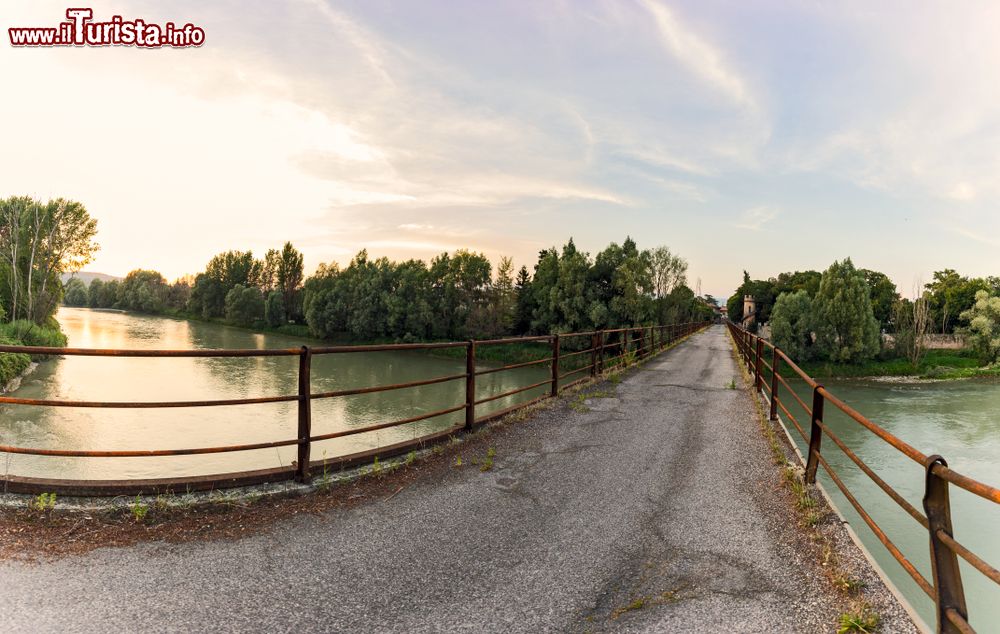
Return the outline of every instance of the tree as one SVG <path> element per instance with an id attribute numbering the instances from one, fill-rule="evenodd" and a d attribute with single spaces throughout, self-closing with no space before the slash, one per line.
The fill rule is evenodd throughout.
<path id="1" fill-rule="evenodd" d="M 0 199 L 0 276 L 2 280 L 3 304 L 9 307 L 10 320 L 26 318 L 38 323 L 46 322 L 55 311 L 63 290 L 59 279 L 62 273 L 77 271 L 91 260 L 99 247 L 94 240 L 98 225 L 81 203 L 60 198 L 43 203 L 27 196 Z"/>
<path id="2" fill-rule="evenodd" d="M 237 283 L 226 295 L 225 302 L 225 316 L 227 320 L 240 325 L 251 325 L 264 318 L 264 299 L 259 289 L 255 287 L 246 287 Z"/>
<path id="3" fill-rule="evenodd" d="M 807 290 L 803 289 L 795 292 L 787 292 L 778 296 L 771 314 L 771 338 L 774 344 L 797 362 L 804 362 L 811 358 L 814 350 L 812 337 L 813 327 L 813 302 Z"/>
<path id="4" fill-rule="evenodd" d="M 660 246 L 653 249 L 649 256 L 654 296 L 658 298 L 662 298 L 671 292 L 675 287 L 686 284 L 686 273 L 688 265 L 684 259 L 671 253 L 670 249 L 665 246 Z"/>
<path id="5" fill-rule="evenodd" d="M 896 285 L 884 274 L 880 272 L 861 268 L 860 272 L 864 275 L 869 288 L 870 297 L 874 316 L 883 330 L 888 330 L 892 322 L 893 308 L 900 298 Z"/>
<path id="6" fill-rule="evenodd" d="M 973 279 L 959 275 L 953 268 L 933 273 L 933 282 L 929 283 L 924 287 L 929 291 L 930 308 L 936 323 L 940 328 L 941 334 L 953 332 L 958 323 L 960 313 L 972 307 L 975 302 L 976 293 L 980 290 L 986 290 L 990 288 L 987 280 Z"/>
<path id="7" fill-rule="evenodd" d="M 87 306 L 89 302 L 88 291 L 87 287 L 78 277 L 73 277 L 65 284 L 63 301 L 66 306 L 79 307 Z"/>
<path id="8" fill-rule="evenodd" d="M 975 301 L 972 307 L 962 312 L 961 319 L 969 323 L 964 332 L 968 346 L 975 352 L 984 363 L 994 363 L 1000 355 L 1000 297 L 992 295 L 987 290 L 979 290 L 975 296 Z"/>
<path id="9" fill-rule="evenodd" d="M 303 255 L 296 250 L 290 242 L 285 242 L 276 264 L 275 273 L 276 288 L 282 292 L 285 310 L 289 317 L 295 320 L 301 313 L 298 298 L 299 290 L 303 281 Z"/>
<path id="10" fill-rule="evenodd" d="M 278 327 L 285 324 L 287 321 L 282 293 L 278 291 L 273 290 L 266 295 L 264 314 L 264 319 L 267 324 L 272 327 Z"/>
<path id="11" fill-rule="evenodd" d="M 895 327 L 894 340 L 894 347 L 897 352 L 908 359 L 913 367 L 917 367 L 925 352 L 926 346 L 925 338 L 931 322 L 928 297 L 927 293 L 913 301 L 902 299 L 897 300 L 893 308 L 893 322 Z"/>
<path id="12" fill-rule="evenodd" d="M 531 323 L 534 306 L 531 288 L 531 277 L 526 266 L 522 266 L 519 270 L 515 284 L 515 312 L 513 324 L 513 333 L 521 335 L 526 334 L 531 330 Z"/>
<path id="13" fill-rule="evenodd" d="M 157 271 L 138 269 L 130 272 L 122 282 L 118 292 L 117 305 L 122 309 L 154 314 L 162 312 L 166 303 L 169 288 L 163 276 Z"/>
<path id="14" fill-rule="evenodd" d="M 816 343 L 818 350 L 834 363 L 858 363 L 873 358 L 880 350 L 880 339 L 878 323 L 873 314 L 869 290 L 863 273 L 855 268 L 849 257 L 841 262 L 835 262 L 824 272 L 814 304 Z"/>

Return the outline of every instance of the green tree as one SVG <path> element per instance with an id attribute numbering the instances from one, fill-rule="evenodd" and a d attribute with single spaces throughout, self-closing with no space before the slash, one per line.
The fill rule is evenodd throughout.
<path id="1" fill-rule="evenodd" d="M 869 289 L 873 313 L 882 330 L 889 330 L 892 324 L 893 308 L 900 297 L 895 284 L 884 274 L 880 272 L 861 268 L 861 273 L 865 276 Z"/>
<path id="2" fill-rule="evenodd" d="M 817 349 L 830 360 L 837 363 L 858 363 L 873 358 L 880 350 L 879 325 L 873 314 L 870 294 L 864 274 L 855 268 L 849 257 L 841 262 L 835 262 L 824 272 L 814 304 L 815 328 Z"/>
<path id="3" fill-rule="evenodd" d="M 992 295 L 987 290 L 980 290 L 976 293 L 974 305 L 961 313 L 961 319 L 969 324 L 964 332 L 968 346 L 979 356 L 980 360 L 986 363 L 994 363 L 1000 355 L 1000 297 Z"/>
<path id="4" fill-rule="evenodd" d="M 63 301 L 68 306 L 79 307 L 87 306 L 89 303 L 88 288 L 78 277 L 71 277 L 65 285 Z"/>
<path id="5" fill-rule="evenodd" d="M 513 327 L 513 333 L 520 335 L 529 333 L 531 329 L 532 314 L 535 307 L 532 294 L 531 283 L 531 277 L 526 266 L 522 266 L 518 272 L 517 278 L 515 282 L 515 313 Z"/>
<path id="6" fill-rule="evenodd" d="M 161 313 L 165 306 L 169 288 L 166 281 L 160 273 L 155 271 L 138 269 L 130 272 L 122 282 L 119 290 L 116 304 L 119 308 L 153 314 Z"/>
<path id="7" fill-rule="evenodd" d="M 227 294 L 225 300 L 225 315 L 226 319 L 236 324 L 248 326 L 264 318 L 264 299 L 259 289 L 255 287 L 246 287 L 237 283 Z"/>
<path id="8" fill-rule="evenodd" d="M 267 324 L 272 327 L 278 327 L 287 323 L 287 319 L 285 311 L 283 295 L 281 292 L 272 290 L 267 294 L 265 304 L 264 315 L 264 319 Z"/>
<path id="9" fill-rule="evenodd" d="M 290 242 L 286 242 L 283 247 L 277 260 L 275 268 L 275 280 L 277 289 L 282 293 L 285 310 L 290 319 L 298 319 L 301 314 L 301 305 L 299 294 L 304 277 L 303 258 L 302 254 L 294 248 Z M 267 264 L 262 268 L 266 270 Z M 264 258 L 266 263 L 268 258 Z"/>
<path id="10" fill-rule="evenodd" d="M 27 196 L 16 196 L 0 200 L 0 300 L 8 309 L 8 318 L 14 320 L 26 318 L 43 325 L 53 315 L 62 296 L 63 289 L 60 280 L 61 273 L 77 271 L 90 261 L 99 247 L 94 240 L 98 225 L 81 203 L 60 198 L 43 203 Z"/>
<path id="11" fill-rule="evenodd" d="M 787 292 L 778 296 L 771 314 L 771 338 L 773 343 L 797 362 L 804 362 L 811 358 L 813 351 L 813 302 L 807 290 L 803 289 L 795 292 Z"/>

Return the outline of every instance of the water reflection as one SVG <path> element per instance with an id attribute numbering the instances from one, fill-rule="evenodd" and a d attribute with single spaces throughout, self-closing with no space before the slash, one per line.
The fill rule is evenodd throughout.
<path id="1" fill-rule="evenodd" d="M 172 409 L 95 409 L 6 406 L 0 408 L 0 442 L 19 446 L 92 450 L 171 449 L 263 442 L 294 438 L 297 427 L 296 405 L 292 402 L 260 405 Z M 240 398 L 297 393 L 297 357 L 223 358 L 137 358 L 65 357 L 43 362 L 15 393 L 30 398 L 118 401 L 159 401 Z M 296 348 L 309 342 L 281 335 L 263 335 L 213 324 L 76 308 L 61 308 L 58 317 L 73 347 L 169 349 L 210 348 Z M 165 477 L 219 473 L 288 465 L 295 457 L 294 446 L 234 453 L 152 458 L 61 458 L 15 455 L 3 456 L 5 472 L 19 475 L 79 479 L 104 479 Z M 321 434 L 411 417 L 464 403 L 465 381 L 456 381 L 393 391 L 313 401 L 313 434 Z M 380 352 L 313 356 L 312 391 L 320 392 L 408 382 L 465 372 L 464 360 L 434 357 L 421 352 Z M 465 414 L 459 412 L 429 420 L 317 443 L 312 450 L 315 459 L 329 458 L 413 438 L 460 423 Z M 477 399 L 545 379 L 549 370 L 542 366 L 480 376 L 477 381 Z M 476 407 L 478 416 L 542 395 L 545 388 L 535 389 Z"/>
<path id="2" fill-rule="evenodd" d="M 1000 480 L 1000 420 L 995 414 L 1000 408 L 1000 385 L 992 381 L 971 380 L 940 382 L 900 383 L 833 379 L 823 382 L 830 391 L 877 424 L 928 455 L 937 453 L 946 457 L 950 466 L 965 474 L 995 486 Z M 848 459 L 830 440 L 824 438 L 823 453 L 851 491 L 879 525 L 928 580 L 932 580 L 927 532 L 899 507 Z M 924 469 L 845 415 L 829 405 L 825 409 L 826 422 L 844 443 L 917 509 L 922 509 Z M 956 538 L 993 565 L 1000 566 L 1000 507 L 951 486 L 951 502 Z M 821 468 L 820 480 L 882 567 L 928 623 L 935 623 L 933 605 L 885 549 Z M 972 625 L 982 632 L 1000 631 L 1000 589 L 962 561 L 962 573 Z M 810 394 L 808 387 L 797 381 L 794 386 L 801 397 Z M 800 451 L 806 452 L 806 444 L 796 437 Z M 798 416 L 798 405 L 791 411 Z"/>

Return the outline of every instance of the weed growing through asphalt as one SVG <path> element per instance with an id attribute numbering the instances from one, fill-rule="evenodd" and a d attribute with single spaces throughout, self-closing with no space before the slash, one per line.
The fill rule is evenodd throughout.
<path id="1" fill-rule="evenodd" d="M 52 492 L 45 493 L 43 492 L 36 497 L 31 499 L 28 504 L 29 510 L 38 512 L 48 517 L 54 508 L 56 501 L 56 493 Z"/>
<path id="2" fill-rule="evenodd" d="M 461 456 L 456 456 L 456 459 L 454 465 L 456 467 L 462 467 L 463 465 Z"/>
<path id="3" fill-rule="evenodd" d="M 377 455 L 374 458 L 373 464 L 371 468 L 371 474 L 376 476 L 381 475 L 382 471 L 382 466 Z"/>
<path id="4" fill-rule="evenodd" d="M 483 461 L 480 467 L 480 471 L 484 472 L 488 471 L 492 469 L 494 465 L 493 459 L 496 453 L 494 448 L 490 447 L 487 451 L 486 456 Z"/>
<path id="5" fill-rule="evenodd" d="M 415 450 L 411 450 L 406 456 L 405 461 L 405 465 L 408 466 L 412 465 L 415 461 L 417 455 Z"/>
<path id="6" fill-rule="evenodd" d="M 726 387 L 731 390 L 735 390 L 738 388 L 737 387 L 735 379 L 734 377 L 726 386 Z"/>
<path id="7" fill-rule="evenodd" d="M 839 626 L 837 630 L 837 634 L 849 634 L 854 633 L 871 634 L 877 630 L 880 622 L 879 616 L 871 610 L 869 606 L 863 605 L 858 610 L 841 614 L 838 621 Z"/>
<path id="8" fill-rule="evenodd" d="M 142 501 L 140 496 L 137 494 L 133 502 L 129 506 L 129 510 L 134 520 L 138 523 L 144 522 L 149 510 L 149 506 Z"/>

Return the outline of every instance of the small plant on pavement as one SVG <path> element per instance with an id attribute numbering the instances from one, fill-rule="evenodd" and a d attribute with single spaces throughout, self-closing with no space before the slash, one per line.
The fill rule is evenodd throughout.
<path id="1" fill-rule="evenodd" d="M 149 506 L 141 501 L 141 497 L 137 494 L 134 500 L 129 507 L 130 512 L 134 520 L 138 523 L 144 522 L 149 510 Z"/>
<path id="2" fill-rule="evenodd" d="M 56 495 L 53 491 L 49 493 L 42 493 L 28 502 L 29 510 L 38 512 L 47 517 L 51 515 L 51 513 L 54 508 L 56 500 Z"/>

